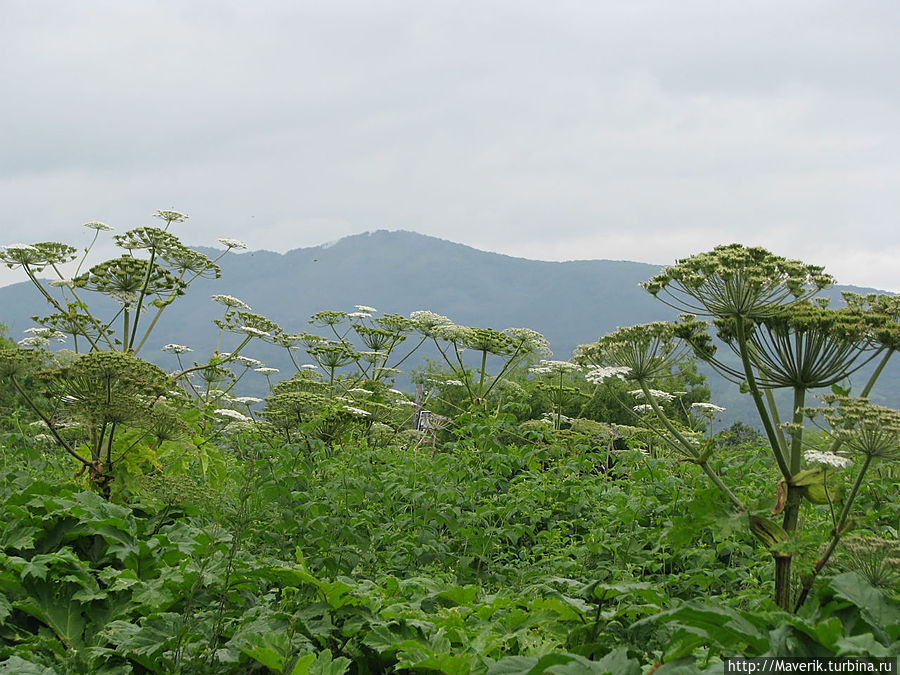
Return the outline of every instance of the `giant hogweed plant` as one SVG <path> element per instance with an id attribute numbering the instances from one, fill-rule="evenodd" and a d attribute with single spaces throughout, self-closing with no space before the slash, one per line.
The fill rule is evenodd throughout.
<path id="1" fill-rule="evenodd" d="M 450 369 L 440 384 L 451 384 L 465 391 L 465 401 L 458 411 L 486 409 L 488 395 L 500 388 L 517 366 L 549 353 L 547 341 L 537 332 L 526 329 L 509 329 L 502 331 L 458 325 L 446 317 L 429 311 L 415 311 L 408 318 L 391 313 L 376 318 L 377 309 L 359 304 L 353 312 L 328 310 L 313 314 L 309 323 L 328 332 L 326 337 L 309 333 L 289 334 L 272 324 L 251 328 L 260 339 L 286 348 L 296 370 L 293 377 L 276 385 L 267 399 L 265 416 L 286 438 L 299 440 L 309 435 L 330 443 L 348 431 L 400 433 L 413 419 L 412 402 L 391 386 L 400 366 L 426 342 L 431 340 Z M 235 331 L 248 316 L 246 312 L 238 311 L 219 324 L 222 328 Z M 296 355 L 304 350 L 312 362 L 301 364 Z M 475 354 L 474 363 L 467 362 L 466 350 Z M 495 374 L 490 371 L 493 365 L 499 365 Z"/>
<path id="2" fill-rule="evenodd" d="M 169 209 L 154 214 L 165 223 L 163 227 L 139 227 L 113 237 L 123 254 L 82 270 L 100 233 L 114 229 L 103 223 L 91 222 L 84 225 L 95 232 L 92 241 L 79 253 L 75 247 L 57 242 L 6 245 L 0 249 L 0 259 L 11 269 L 21 269 L 50 306 L 50 313 L 33 318 L 40 325 L 14 349 L 8 347 L 0 351 L 0 375 L 14 387 L 45 424 L 55 442 L 79 464 L 105 496 L 109 496 L 111 482 L 119 467 L 135 469 L 142 461 L 161 468 L 163 463 L 184 465 L 185 457 L 198 457 L 205 468 L 209 466 L 210 456 L 198 434 L 198 412 L 178 405 L 178 396 L 172 396 L 173 382 L 198 370 L 216 369 L 223 359 L 175 372 L 171 378 L 155 366 L 138 358 L 164 311 L 198 278 L 218 278 L 222 274 L 216 261 L 185 246 L 169 229 L 173 223 L 183 222 L 188 216 Z M 24 378 L 33 374 L 49 397 L 39 399 L 23 387 Z M 71 336 L 73 349 L 55 353 L 45 349 L 53 339 L 63 340 Z M 247 245 L 233 239 L 220 239 L 227 252 Z M 107 310 L 108 304 L 90 301 L 101 297 L 113 300 L 119 309 Z M 232 352 L 233 358 L 253 336 L 248 334 L 244 342 Z M 38 275 L 49 274 L 56 278 L 49 280 Z"/>
<path id="3" fill-rule="evenodd" d="M 842 448 L 857 447 L 871 431 L 867 418 L 879 419 L 874 409 L 846 397 L 837 400 L 838 407 L 870 411 L 843 419 L 827 452 L 810 451 L 807 428 L 803 423 L 809 397 L 817 391 L 847 393 L 839 384 L 875 359 L 878 364 L 862 388 L 862 396 L 867 396 L 900 340 L 898 300 L 885 296 L 845 296 L 846 306 L 835 310 L 816 295 L 834 282 L 821 268 L 776 256 L 764 249 L 730 245 L 680 261 L 644 284 L 646 290 L 671 306 L 686 312 L 678 323 L 658 323 L 621 329 L 580 350 L 580 357 L 596 364 L 627 369 L 626 377 L 639 385 L 672 446 L 707 474 L 739 511 L 748 509 L 708 464 L 715 448 L 711 443 L 699 444 L 675 428 L 649 391 L 648 382 L 656 370 L 682 350 L 689 349 L 752 397 L 781 480 L 776 489 L 778 498 L 772 514 L 747 513 L 752 533 L 769 547 L 775 560 L 775 602 L 786 609 L 799 607 L 805 599 L 812 581 L 825 564 L 848 526 L 852 506 L 873 459 L 897 460 L 892 452 L 869 453 L 857 471 L 852 490 L 839 505 L 834 488 L 827 485 L 828 476 L 847 463 L 837 452 Z M 834 515 L 829 548 L 812 573 L 804 575 L 801 593 L 793 599 L 791 566 L 801 525 L 801 510 L 803 506 L 830 506 Z M 696 317 L 710 318 L 718 336 L 736 355 L 739 365 L 719 357 L 706 323 Z M 779 410 L 772 391 L 785 388 L 792 393 L 790 410 Z M 781 516 L 780 524 L 767 516 Z"/>
<path id="4" fill-rule="evenodd" d="M 450 372 L 450 381 L 465 389 L 468 404 L 476 409 L 485 409 L 489 395 L 494 391 L 522 364 L 532 363 L 541 357 L 551 355 L 548 341 L 538 332 L 524 328 L 509 328 L 502 331 L 489 328 L 468 327 L 456 324 L 446 317 L 429 311 L 421 310 L 410 314 L 416 331 L 426 339 L 431 340 Z M 491 374 L 489 366 L 497 365 L 495 374 Z"/>

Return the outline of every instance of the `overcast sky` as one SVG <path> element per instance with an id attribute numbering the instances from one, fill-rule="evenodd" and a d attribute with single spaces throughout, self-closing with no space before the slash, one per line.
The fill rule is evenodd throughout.
<path id="1" fill-rule="evenodd" d="M 92 233 L 79 225 L 99 219 L 121 230 L 154 223 L 150 213 L 170 207 L 191 215 L 176 231 L 189 244 L 214 245 L 217 237 L 237 237 L 255 248 L 286 251 L 374 229 L 409 229 L 493 251 L 537 259 L 625 259 L 663 264 L 732 241 L 765 246 L 777 253 L 823 265 L 842 282 L 900 291 L 900 3 L 895 0 L 747 0 L 411 1 L 122 0 L 0 0 L 0 244 L 55 240 L 84 245 Z M 23 279 L 4 268 L 0 285 Z"/>

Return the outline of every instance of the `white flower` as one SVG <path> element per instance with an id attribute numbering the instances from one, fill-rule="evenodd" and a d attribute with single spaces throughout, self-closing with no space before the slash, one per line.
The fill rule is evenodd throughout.
<path id="1" fill-rule="evenodd" d="M 548 422 L 553 423 L 556 421 L 557 417 L 556 413 L 549 412 L 545 412 L 542 416 L 542 420 Z M 559 422 L 562 423 L 569 424 L 572 422 L 572 418 L 565 415 L 559 414 Z"/>
<path id="2" fill-rule="evenodd" d="M 279 369 L 271 367 L 267 367 L 260 367 L 253 369 L 257 372 L 267 375 L 276 373 L 280 372 Z"/>
<path id="3" fill-rule="evenodd" d="M 107 224 L 97 221 L 93 221 L 84 223 L 84 227 L 95 230 L 100 231 L 111 231 L 115 229 L 111 226 Z"/>
<path id="4" fill-rule="evenodd" d="M 18 345 L 24 347 L 41 347 L 45 346 L 49 344 L 49 340 L 47 338 L 40 336 L 30 336 L 32 337 L 23 338 L 17 342 Z"/>
<path id="5" fill-rule="evenodd" d="M 369 390 L 359 387 L 355 387 L 357 388 L 352 388 L 348 390 L 348 393 L 357 393 L 367 395 L 371 395 L 373 392 Z"/>
<path id="6" fill-rule="evenodd" d="M 172 210 L 159 210 L 153 214 L 156 217 L 168 222 L 166 223 L 177 222 L 182 222 L 188 218 L 188 216 L 179 212 Z"/>
<path id="7" fill-rule="evenodd" d="M 54 437 L 48 434 L 42 434 L 38 434 L 33 437 L 34 442 L 51 442 L 56 441 Z"/>
<path id="8" fill-rule="evenodd" d="M 254 327 L 250 326 L 242 326 L 237 329 L 249 335 L 260 337 L 270 337 L 269 332 L 260 330 Z"/>
<path id="9" fill-rule="evenodd" d="M 229 361 L 233 361 L 242 365 L 247 368 L 255 368 L 263 366 L 263 363 L 259 360 L 248 357 L 242 355 L 232 356 L 231 353 L 222 353 L 219 355 Z"/>
<path id="10" fill-rule="evenodd" d="M 250 405 L 262 402 L 262 399 L 256 397 L 250 396 L 242 396 L 240 397 L 236 397 L 232 400 L 236 403 Z"/>
<path id="11" fill-rule="evenodd" d="M 194 351 L 191 348 L 186 346 L 172 343 L 173 344 L 168 344 L 161 348 L 161 351 L 174 354 L 180 354 Z"/>
<path id="12" fill-rule="evenodd" d="M 569 361 L 551 360 L 542 359 L 537 366 L 534 366 L 529 369 L 533 374 L 561 374 L 579 372 L 581 371 L 581 367 Z"/>
<path id="13" fill-rule="evenodd" d="M 454 342 L 463 340 L 470 332 L 470 329 L 464 326 L 453 324 L 442 324 L 433 327 L 433 334 L 449 342 Z"/>
<path id="14" fill-rule="evenodd" d="M 316 369 L 319 367 L 315 364 L 311 364 L 307 363 L 308 364 L 302 364 L 300 367 L 301 370 L 305 369 L 306 370 L 311 370 Z"/>
<path id="15" fill-rule="evenodd" d="M 116 291 L 107 293 L 110 297 L 124 306 L 126 310 L 132 310 L 137 303 L 138 303 L 139 297 L 138 293 L 131 291 Z M 141 312 L 146 311 L 147 307 L 144 303 L 141 307 Z"/>
<path id="16" fill-rule="evenodd" d="M 445 325 L 452 324 L 452 322 L 448 317 L 426 310 L 419 310 L 411 312 L 410 319 L 424 327 L 432 327 L 440 325 Z"/>
<path id="17" fill-rule="evenodd" d="M 403 400 L 397 400 L 395 403 L 398 405 L 403 405 L 414 406 L 417 404 L 413 401 L 407 400 L 405 399 L 401 399 Z"/>
<path id="18" fill-rule="evenodd" d="M 443 384 L 450 386 L 465 386 L 463 382 L 459 380 L 453 379 L 449 379 L 451 380 L 446 380 Z"/>
<path id="19" fill-rule="evenodd" d="M 653 389 L 648 389 L 649 392 L 652 398 L 663 401 L 669 401 L 674 400 L 675 397 L 671 394 L 667 392 Z M 645 397 L 643 390 L 633 390 L 628 393 L 640 399 Z"/>
<path id="20" fill-rule="evenodd" d="M 33 336 L 43 338 L 48 340 L 55 339 L 59 342 L 64 342 L 66 337 L 64 333 L 55 329 L 44 327 L 33 327 L 25 330 L 24 332 L 32 334 Z"/>
<path id="21" fill-rule="evenodd" d="M 388 391 L 391 393 L 399 395 L 404 395 L 402 391 L 395 389 L 389 389 Z"/>
<path id="22" fill-rule="evenodd" d="M 353 318 L 368 318 L 372 316 L 371 313 L 366 312 L 362 311 L 354 311 L 356 312 L 351 312 L 347 314 L 348 317 Z"/>
<path id="23" fill-rule="evenodd" d="M 711 403 L 701 402 L 696 402 L 691 404 L 691 411 L 706 416 L 724 412 L 726 409 Z"/>
<path id="24" fill-rule="evenodd" d="M 650 404 L 639 404 L 641 405 L 634 406 L 633 409 L 636 412 L 640 414 L 651 412 L 653 409 Z"/>
<path id="25" fill-rule="evenodd" d="M 617 378 L 624 381 L 626 375 L 630 372 L 631 368 L 619 366 L 608 367 L 600 366 L 592 366 L 585 375 L 585 379 L 590 383 L 599 385 L 608 379 Z"/>
<path id="26" fill-rule="evenodd" d="M 229 409 L 217 409 L 213 412 L 217 415 L 224 417 L 228 417 L 234 420 L 245 422 L 253 421 L 251 420 L 253 419 L 237 411 Z"/>
<path id="27" fill-rule="evenodd" d="M 370 416 L 370 414 L 368 411 L 353 407 L 354 406 L 344 405 L 343 408 L 345 411 L 349 412 L 354 415 L 365 417 Z"/>
<path id="28" fill-rule="evenodd" d="M 242 250 L 248 248 L 248 245 L 242 241 L 232 238 L 218 238 L 217 241 L 229 249 L 238 249 Z"/>
<path id="29" fill-rule="evenodd" d="M 378 310 L 372 307 L 364 305 L 355 305 L 356 310 L 360 312 L 372 314 L 373 313 L 377 313 Z"/>
<path id="30" fill-rule="evenodd" d="M 215 294 L 210 296 L 212 300 L 228 307 L 250 310 L 250 306 L 241 300 L 233 296 L 225 294 Z"/>
<path id="31" fill-rule="evenodd" d="M 62 287 L 71 288 L 74 286 L 74 282 L 70 279 L 59 279 L 55 280 L 49 281 L 49 285 L 53 287 Z"/>
<path id="32" fill-rule="evenodd" d="M 1 247 L 7 251 L 19 251 L 38 252 L 38 249 L 31 245 L 23 244 L 12 244 L 10 245 L 5 245 Z"/>
<path id="33" fill-rule="evenodd" d="M 838 468 L 845 468 L 852 465 L 852 460 L 848 458 L 831 452 L 815 450 L 811 449 L 806 451 L 804 454 L 805 459 L 811 463 L 815 463 Z"/>
<path id="34" fill-rule="evenodd" d="M 540 333 L 531 329 L 523 328 L 508 328 L 503 332 L 513 339 L 519 349 L 537 354 L 549 355 L 552 354 L 549 343 L 545 337 Z"/>

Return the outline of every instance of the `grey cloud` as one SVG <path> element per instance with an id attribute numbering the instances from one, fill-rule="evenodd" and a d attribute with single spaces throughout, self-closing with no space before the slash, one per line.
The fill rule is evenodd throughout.
<path id="1" fill-rule="evenodd" d="M 897 287 L 882 252 L 899 249 L 897 180 L 900 154 L 895 77 L 900 56 L 895 36 L 900 10 L 896 2 L 660 2 L 446 2 L 231 2 L 13 2 L 0 33 L 0 81 L 11 102 L 0 110 L 0 194 L 4 240 L 66 238 L 84 220 L 100 219 L 124 228 L 148 223 L 154 209 L 172 206 L 193 215 L 183 229 L 188 242 L 209 245 L 219 236 L 239 236 L 255 247 L 286 250 L 377 227 L 407 228 L 503 252 L 553 258 L 615 257 L 662 262 L 733 239 L 786 246 L 796 258 L 821 253 L 854 261 L 846 280 L 861 284 L 876 274 L 884 287 Z"/>

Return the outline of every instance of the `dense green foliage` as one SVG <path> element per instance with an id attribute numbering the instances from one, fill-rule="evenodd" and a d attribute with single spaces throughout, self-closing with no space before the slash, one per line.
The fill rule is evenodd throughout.
<path id="1" fill-rule="evenodd" d="M 151 480 L 125 504 L 113 504 L 72 482 L 57 456 L 7 435 L 2 456 L 0 558 L 0 672 L 331 672 L 641 672 L 641 666 L 662 661 L 692 671 L 714 666 L 723 655 L 891 654 L 900 635 L 900 608 L 896 583 L 878 591 L 859 574 L 867 569 L 849 556 L 838 561 L 832 578 L 798 616 L 781 612 L 771 602 L 770 560 L 710 487 L 697 489 L 697 467 L 624 451 L 611 471 L 603 472 L 607 451 L 584 441 L 563 445 L 538 438 L 502 444 L 496 438 L 511 422 L 510 418 L 476 418 L 439 452 L 358 445 L 310 455 L 303 446 L 270 446 L 242 436 L 228 443 L 228 479 L 216 490 L 186 476 Z M 720 472 L 745 476 L 748 495 L 773 480 L 760 447 L 739 442 L 721 457 Z M 863 494 L 863 531 L 896 533 L 897 509 L 886 499 L 898 490 L 896 478 Z"/>
<path id="2" fill-rule="evenodd" d="M 849 296 L 840 310 L 806 301 L 831 281 L 820 269 L 736 245 L 690 258 L 652 278 L 646 288 L 711 319 L 719 338 L 740 357 L 741 367 L 718 357 L 706 323 L 694 317 L 622 328 L 578 349 L 572 361 L 550 360 L 547 339 L 530 329 L 470 327 L 423 309 L 402 317 L 357 304 L 355 311 L 325 310 L 311 316 L 312 332 L 290 333 L 234 296 L 217 294 L 216 351 L 196 361 L 188 345 L 165 345 L 177 369 L 168 373 L 138 356 L 161 317 L 196 280 L 221 274 L 217 262 L 187 248 L 167 229 L 187 216 L 161 210 L 165 228 L 137 228 L 114 238 L 127 253 L 83 271 L 76 248 L 54 242 L 6 246 L 0 258 L 25 272 L 50 306 L 28 338 L 0 346 L 0 673 L 382 673 L 669 673 L 720 672 L 725 655 L 900 655 L 900 478 L 900 412 L 852 396 L 846 377 L 867 361 L 879 360 L 861 395 L 867 397 L 900 341 L 900 306 L 892 296 Z M 739 425 L 715 434 L 720 413 L 693 362 L 694 354 L 748 390 L 767 435 Z M 281 373 L 249 355 L 262 345 L 284 351 L 293 373 Z M 242 380 L 265 380 L 266 398 L 237 396 Z M 773 389 L 792 389 L 794 406 L 782 416 Z M 394 388 L 403 367 L 417 385 L 415 396 Z M 437 357 L 414 369 L 412 356 L 428 346 Z M 806 395 L 818 389 L 828 392 L 815 406 Z M 51 284 L 36 275 L 48 269 L 59 277 Z M 228 250 L 246 246 L 235 239 L 221 239 Z M 109 226 L 88 222 L 96 237 Z"/>

